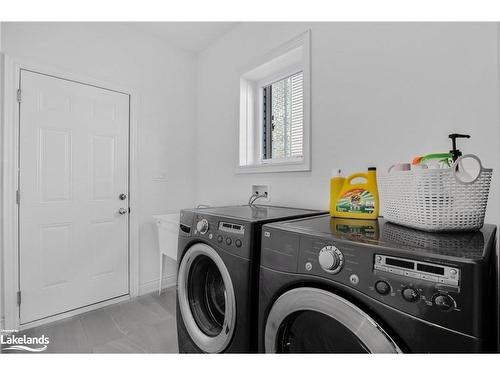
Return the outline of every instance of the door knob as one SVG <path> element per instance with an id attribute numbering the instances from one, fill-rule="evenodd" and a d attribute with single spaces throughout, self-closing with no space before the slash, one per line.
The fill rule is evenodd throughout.
<path id="1" fill-rule="evenodd" d="M 129 211 L 125 208 L 120 208 L 119 211 L 118 211 L 120 215 L 123 215 L 127 213 Z"/>
<path id="2" fill-rule="evenodd" d="M 124 193 L 122 193 L 119 195 L 119 199 L 121 200 L 125 200 L 127 197 L 128 196 Z"/>

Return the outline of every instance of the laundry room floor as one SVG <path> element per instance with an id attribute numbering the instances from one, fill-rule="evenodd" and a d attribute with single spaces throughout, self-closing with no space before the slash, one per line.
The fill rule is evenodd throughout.
<path id="1" fill-rule="evenodd" d="M 51 340 L 45 353 L 178 353 L 175 313 L 176 305 L 175 286 L 164 290 L 159 297 L 157 292 L 138 297 L 127 301 L 111 305 L 73 317 L 23 331 L 16 334 L 38 337 L 44 334 Z"/>

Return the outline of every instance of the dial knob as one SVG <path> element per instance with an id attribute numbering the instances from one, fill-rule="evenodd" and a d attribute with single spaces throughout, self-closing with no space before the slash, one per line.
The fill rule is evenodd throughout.
<path id="1" fill-rule="evenodd" d="M 197 223 L 197 227 L 196 227 L 199 233 L 200 232 L 202 234 L 208 233 L 207 232 L 209 228 L 209 224 L 207 220 L 206 219 L 202 219 Z"/>
<path id="2" fill-rule="evenodd" d="M 439 293 L 433 296 L 433 302 L 436 307 L 443 311 L 447 311 L 452 310 L 455 306 L 455 302 L 452 297 L 446 294 L 440 293 Z"/>
<path id="3" fill-rule="evenodd" d="M 391 289 L 391 287 L 389 283 L 385 281 L 381 280 L 378 280 L 375 285 L 375 289 L 378 293 L 382 295 L 386 295 L 390 293 Z"/>
<path id="4" fill-rule="evenodd" d="M 343 263 L 343 256 L 342 252 L 333 245 L 329 245 L 324 247 L 320 250 L 318 260 L 321 267 L 326 271 L 330 273 L 338 273 L 342 269 Z"/>
<path id="5" fill-rule="evenodd" d="M 411 287 L 404 287 L 402 291 L 402 298 L 409 302 L 416 302 L 420 299 L 420 295 L 418 291 L 415 288 Z"/>

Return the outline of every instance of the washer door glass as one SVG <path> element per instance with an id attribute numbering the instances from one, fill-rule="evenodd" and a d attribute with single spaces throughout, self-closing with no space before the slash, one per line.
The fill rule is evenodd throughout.
<path id="1" fill-rule="evenodd" d="M 186 251 L 181 260 L 178 273 L 178 298 L 182 321 L 191 339 L 203 351 L 209 353 L 215 353 L 223 351 L 228 345 L 234 332 L 236 313 L 235 295 L 230 275 L 220 255 L 212 247 L 197 242 Z"/>
<path id="2" fill-rule="evenodd" d="M 191 310 L 194 318 L 199 328 L 206 334 L 210 336 L 217 336 L 222 330 L 225 314 L 226 288 L 221 273 L 212 259 L 207 256 L 200 255 L 193 261 L 188 277 L 188 297 Z"/>
<path id="3" fill-rule="evenodd" d="M 399 353 L 400 349 L 381 327 L 369 316 L 363 311 L 345 299 L 327 291 L 320 289 L 303 287 L 290 290 L 279 297 L 272 306 L 267 319 L 265 329 L 265 352 L 292 353 Z"/>

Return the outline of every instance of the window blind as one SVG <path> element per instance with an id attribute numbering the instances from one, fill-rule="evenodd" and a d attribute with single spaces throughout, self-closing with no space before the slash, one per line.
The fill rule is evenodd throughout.
<path id="1" fill-rule="evenodd" d="M 302 156 L 303 152 L 303 73 L 300 72 L 290 77 L 291 81 L 291 99 L 290 144 L 290 152 L 291 156 Z"/>

